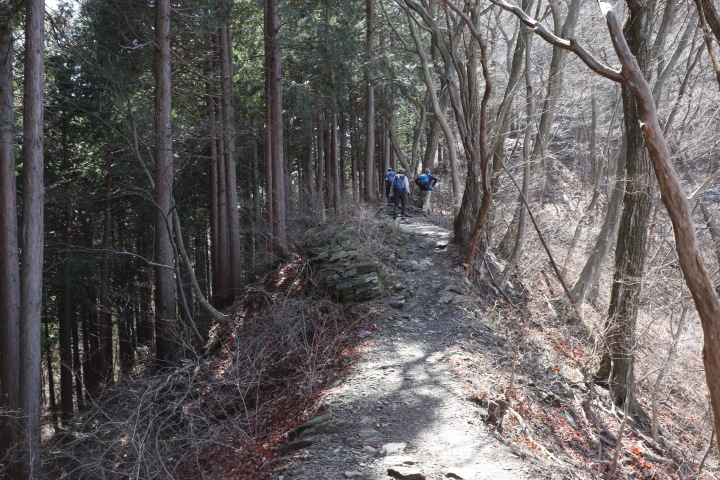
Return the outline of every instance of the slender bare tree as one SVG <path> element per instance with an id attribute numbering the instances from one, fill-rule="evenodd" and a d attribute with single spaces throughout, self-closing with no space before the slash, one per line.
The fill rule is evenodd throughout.
<path id="1" fill-rule="evenodd" d="M 606 21 L 614 49 L 622 66 L 622 70 L 615 70 L 604 65 L 591 56 L 578 42 L 559 38 L 551 33 L 539 22 L 530 18 L 517 7 L 502 0 L 490 0 L 495 4 L 515 14 L 537 34 L 550 43 L 572 51 L 591 69 L 604 77 L 627 86 L 635 100 L 641 132 L 661 191 L 661 198 L 668 212 L 673 228 L 679 264 L 702 324 L 704 341 L 703 352 L 706 380 L 713 410 L 715 430 L 720 430 L 720 301 L 711 280 L 699 249 L 690 204 L 674 170 L 669 149 L 658 120 L 657 112 L 651 88 L 624 36 L 620 22 L 609 0 L 597 0 Z"/>

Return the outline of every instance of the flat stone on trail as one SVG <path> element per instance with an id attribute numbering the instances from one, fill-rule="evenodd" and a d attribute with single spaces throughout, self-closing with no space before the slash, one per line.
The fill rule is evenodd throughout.
<path id="1" fill-rule="evenodd" d="M 426 477 L 418 467 L 414 467 L 395 466 L 397 467 L 392 467 L 387 470 L 388 475 L 394 478 L 401 480 L 426 480 Z"/>
<path id="2" fill-rule="evenodd" d="M 363 452 L 370 455 L 374 455 L 377 451 L 377 449 L 371 446 L 367 445 L 363 447 Z"/>
<path id="3" fill-rule="evenodd" d="M 354 471 L 345 471 L 344 474 L 345 478 L 361 478 L 364 476 L 362 472 Z"/>
<path id="4" fill-rule="evenodd" d="M 406 443 L 389 443 L 382 446 L 380 451 L 381 455 L 389 456 L 392 455 L 398 455 L 403 453 L 407 445 Z"/>
<path id="5" fill-rule="evenodd" d="M 363 429 L 358 432 L 358 437 L 366 439 L 376 437 L 380 435 L 380 434 L 381 433 L 374 429 Z"/>
<path id="6" fill-rule="evenodd" d="M 453 295 L 448 293 L 446 293 L 439 298 L 438 303 L 446 305 L 450 303 L 452 301 L 453 297 Z"/>
<path id="7" fill-rule="evenodd" d="M 403 455 L 391 455 L 393 456 L 388 456 L 384 458 L 384 463 L 389 466 L 402 466 L 415 465 L 416 461 L 411 457 Z"/>
<path id="8" fill-rule="evenodd" d="M 317 437 L 309 437 L 294 442 L 284 446 L 280 449 L 282 453 L 286 454 L 289 453 L 306 448 L 312 445 L 317 441 Z"/>
<path id="9" fill-rule="evenodd" d="M 474 478 L 475 472 L 470 468 L 456 467 L 452 467 L 443 469 L 442 472 L 446 478 L 458 479 L 459 480 L 470 480 Z"/>

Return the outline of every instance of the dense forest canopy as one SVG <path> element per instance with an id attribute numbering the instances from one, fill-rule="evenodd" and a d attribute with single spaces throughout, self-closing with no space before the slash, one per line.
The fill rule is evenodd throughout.
<path id="1" fill-rule="evenodd" d="M 204 0 L 84 0 L 80 1 L 4 0 L 0 4 L 0 252 L 0 449 L 0 465 L 6 478 L 40 478 L 50 455 L 41 443 L 41 429 L 67 430 L 117 382 L 204 363 L 213 328 L 233 321 L 228 309 L 256 280 L 302 252 L 302 232 L 325 222 L 347 221 L 385 201 L 385 172 L 403 168 L 411 180 L 429 168 L 441 180 L 432 197 L 436 213 L 453 222 L 454 240 L 461 247 L 463 274 L 477 286 L 512 300 L 518 285 L 540 270 L 558 294 L 551 303 L 598 348 L 586 380 L 609 389 L 616 406 L 660 436 L 658 413 L 638 398 L 637 389 L 667 374 L 667 362 L 647 355 L 635 361 L 655 331 L 692 339 L 687 370 L 704 370 L 708 385 L 694 392 L 695 406 L 711 402 L 715 427 L 720 426 L 720 304 L 714 287 L 720 282 L 720 228 L 717 224 L 720 128 L 720 8 L 714 0 L 583 1 L 575 0 L 474 0 Z"/>

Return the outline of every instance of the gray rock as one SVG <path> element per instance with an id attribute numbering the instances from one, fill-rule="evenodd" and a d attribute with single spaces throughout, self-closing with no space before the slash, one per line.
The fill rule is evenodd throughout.
<path id="1" fill-rule="evenodd" d="M 374 455 L 377 453 L 377 449 L 371 446 L 367 445 L 363 447 L 363 452 L 369 455 Z"/>
<path id="2" fill-rule="evenodd" d="M 390 306 L 397 309 L 401 309 L 405 307 L 406 302 L 405 298 L 395 298 L 390 301 Z"/>
<path id="3" fill-rule="evenodd" d="M 358 432 L 358 436 L 361 438 L 366 439 L 376 437 L 380 435 L 380 434 L 381 433 L 376 430 L 372 429 L 363 429 Z"/>
<path id="4" fill-rule="evenodd" d="M 412 466 L 407 467 L 401 466 L 394 467 L 387 468 L 388 475 L 394 478 L 401 480 L 426 480 L 426 477 L 418 467 Z"/>
<path id="5" fill-rule="evenodd" d="M 474 478 L 475 474 L 473 470 L 469 468 L 458 467 L 444 468 L 442 471 L 446 478 L 458 479 L 459 480 L 468 480 Z"/>
<path id="6" fill-rule="evenodd" d="M 454 295 L 447 293 L 443 295 L 438 299 L 438 303 L 445 305 L 449 304 L 452 300 Z"/>
<path id="7" fill-rule="evenodd" d="M 393 456 L 388 456 L 384 458 L 385 465 L 390 466 L 402 466 L 415 465 L 416 461 L 411 457 L 403 455 L 391 455 Z"/>
<path id="8" fill-rule="evenodd" d="M 344 474 L 345 478 L 361 478 L 363 477 L 363 473 L 362 472 L 354 471 L 345 471 Z"/>
<path id="9" fill-rule="evenodd" d="M 280 451 L 284 454 L 290 453 L 296 451 L 306 448 L 312 445 L 317 441 L 317 437 L 308 437 L 291 443 L 282 447 L 281 447 Z"/>
<path id="10" fill-rule="evenodd" d="M 407 445 L 406 443 L 389 443 L 382 446 L 380 452 L 381 455 L 389 456 L 390 455 L 399 455 L 403 453 Z"/>

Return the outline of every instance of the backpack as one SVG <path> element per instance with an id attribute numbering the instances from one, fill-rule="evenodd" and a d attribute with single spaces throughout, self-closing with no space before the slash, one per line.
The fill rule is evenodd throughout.
<path id="1" fill-rule="evenodd" d="M 430 188 L 430 180 L 428 175 L 426 174 L 421 174 L 416 180 L 416 184 L 421 187 L 422 190 L 429 190 Z"/>
<path id="2" fill-rule="evenodd" d="M 400 174 L 396 175 L 393 181 L 393 189 L 399 191 L 404 190 L 405 186 L 404 181 L 405 176 Z"/>
<path id="3" fill-rule="evenodd" d="M 391 171 L 386 174 L 386 181 L 391 182 L 393 182 L 395 178 L 395 172 Z"/>

